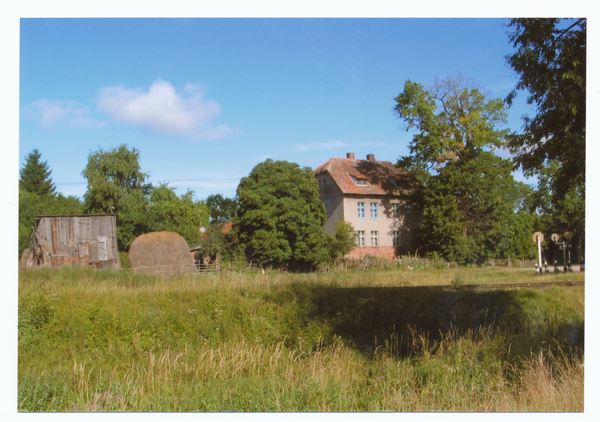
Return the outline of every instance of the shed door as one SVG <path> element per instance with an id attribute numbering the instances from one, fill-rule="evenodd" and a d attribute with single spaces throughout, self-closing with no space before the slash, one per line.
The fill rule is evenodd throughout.
<path id="1" fill-rule="evenodd" d="M 108 261 L 109 259 L 109 251 L 108 240 L 106 236 L 98 236 L 97 241 L 98 239 L 98 261 Z"/>

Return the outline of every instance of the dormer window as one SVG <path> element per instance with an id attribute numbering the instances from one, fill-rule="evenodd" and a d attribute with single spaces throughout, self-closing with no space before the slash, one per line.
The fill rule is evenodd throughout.
<path id="1" fill-rule="evenodd" d="M 353 175 L 348 174 L 349 176 L 355 184 L 355 185 L 364 186 L 368 186 L 368 180 L 365 178 L 360 178 Z"/>

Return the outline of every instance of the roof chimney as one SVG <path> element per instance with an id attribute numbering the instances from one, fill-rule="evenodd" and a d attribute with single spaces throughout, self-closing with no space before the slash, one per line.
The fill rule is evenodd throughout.
<path id="1" fill-rule="evenodd" d="M 354 160 L 355 158 L 355 153 L 350 152 L 348 153 L 347 154 L 347 159 L 349 159 Z"/>
<path id="2" fill-rule="evenodd" d="M 367 156 L 367 160 L 370 161 L 375 161 L 375 157 L 374 154 L 368 154 Z"/>

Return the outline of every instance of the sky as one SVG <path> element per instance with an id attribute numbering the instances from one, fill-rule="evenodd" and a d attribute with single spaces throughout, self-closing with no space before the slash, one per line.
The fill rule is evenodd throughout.
<path id="1" fill-rule="evenodd" d="M 401 156 L 409 154 L 408 145 L 412 135 L 403 129 L 404 123 L 394 113 L 395 100 L 407 79 L 426 85 L 458 74 L 475 80 L 493 98 L 505 98 L 517 83 L 517 76 L 507 65 L 504 57 L 512 52 L 507 33 L 507 19 L 493 18 L 144 18 L 24 18 L 20 19 L 19 147 L 19 169 L 24 165 L 26 155 L 36 147 L 48 165 L 58 193 L 83 197 L 87 185 L 82 173 L 90 153 L 109 150 L 124 144 L 139 151 L 141 169 L 154 184 L 167 182 L 180 195 L 191 189 L 198 200 L 217 193 L 233 198 L 239 181 L 264 159 L 284 160 L 315 168 L 332 157 L 342 157 L 353 151 L 359 159 L 373 153 L 377 159 L 395 162 Z M 522 93 L 509 114 L 507 128 L 519 130 L 522 115 L 534 113 Z M 517 180 L 526 180 L 517 172 Z"/>

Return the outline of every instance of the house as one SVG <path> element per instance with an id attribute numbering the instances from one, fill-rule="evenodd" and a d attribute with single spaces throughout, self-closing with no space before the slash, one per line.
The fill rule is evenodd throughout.
<path id="1" fill-rule="evenodd" d="M 24 251 L 21 260 L 21 265 L 26 268 L 49 266 L 82 266 L 100 269 L 120 269 L 116 233 L 116 217 L 112 215 L 47 215 L 37 216 L 30 240 L 30 248 Z"/>
<path id="2" fill-rule="evenodd" d="M 359 257 L 371 256 L 393 258 L 414 250 L 414 234 L 422 219 L 422 214 L 417 204 L 411 199 L 411 195 L 420 184 L 404 170 L 396 167 L 392 163 L 385 161 L 376 161 L 373 154 L 367 155 L 366 160 L 355 159 L 355 153 L 348 153 L 346 158 L 332 158 L 314 170 L 314 174 L 319 183 L 320 197 L 326 206 L 327 218 L 324 229 L 327 234 L 334 234 L 336 224 L 342 220 L 352 224 L 356 232 L 358 246 L 349 253 L 350 257 Z"/>

